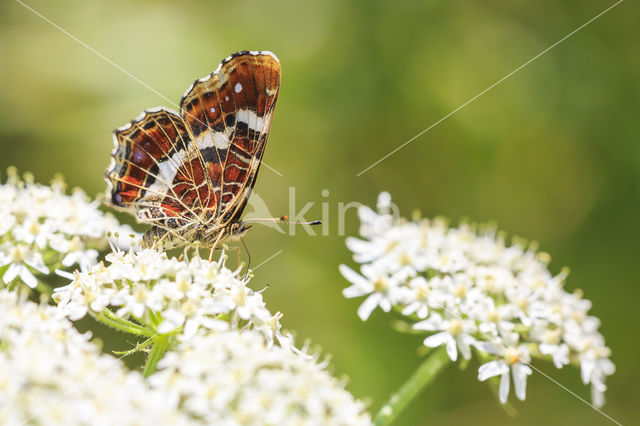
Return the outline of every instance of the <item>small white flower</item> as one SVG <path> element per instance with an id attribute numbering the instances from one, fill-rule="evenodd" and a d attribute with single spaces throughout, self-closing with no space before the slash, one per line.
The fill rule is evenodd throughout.
<path id="1" fill-rule="evenodd" d="M 439 314 L 435 313 L 428 319 L 415 323 L 413 327 L 417 330 L 440 331 L 424 339 L 424 345 L 431 348 L 445 345 L 448 356 L 453 361 L 457 360 L 458 350 L 466 360 L 471 358 L 471 345 L 476 341 L 472 335 L 476 331 L 474 322 L 470 320 L 464 320 L 456 318 L 443 319 Z"/>
<path id="2" fill-rule="evenodd" d="M 402 299 L 406 305 L 402 310 L 402 314 L 408 316 L 415 314 L 418 318 L 423 319 L 428 316 L 430 307 L 440 307 L 441 300 L 438 296 L 438 289 L 434 289 L 430 283 L 423 276 L 418 276 L 411 279 L 408 283 L 408 288 L 403 292 Z"/>
<path id="3" fill-rule="evenodd" d="M 40 249 L 44 249 L 46 247 L 48 239 L 55 230 L 55 224 L 50 220 L 45 220 L 45 223 L 40 223 L 39 218 L 34 218 L 26 217 L 22 223 L 17 223 L 14 217 L 15 224 L 12 233 L 16 241 L 28 244 L 33 244 Z"/>
<path id="4" fill-rule="evenodd" d="M 346 279 L 352 283 L 352 286 L 343 290 L 344 297 L 350 298 L 368 295 L 367 299 L 362 303 L 358 310 L 358 315 L 363 321 L 367 320 L 375 308 L 379 306 L 383 311 L 388 312 L 395 300 L 399 295 L 397 292 L 400 284 L 406 276 L 402 271 L 390 277 L 382 268 L 365 265 L 361 269 L 363 277 L 345 265 L 340 265 L 340 271 Z"/>
<path id="5" fill-rule="evenodd" d="M 485 342 L 477 343 L 478 349 L 503 358 L 491 361 L 480 366 L 478 372 L 478 380 L 484 381 L 491 377 L 500 376 L 499 395 L 500 400 L 503 404 L 507 401 L 510 385 L 510 381 L 509 372 L 513 378 L 516 397 L 521 400 L 526 399 L 526 384 L 528 375 L 532 374 L 532 370 L 528 364 L 530 360 L 529 352 L 526 345 L 517 345 L 517 334 L 506 339 L 507 345 Z"/>
<path id="6" fill-rule="evenodd" d="M 516 318 L 514 311 L 514 307 L 510 304 L 497 304 L 493 298 L 489 297 L 485 297 L 480 300 L 476 300 L 469 309 L 470 316 L 479 321 L 479 331 L 485 335 L 485 338 L 491 338 L 496 339 L 500 336 L 512 332 L 515 327 L 513 320 Z"/>
<path id="7" fill-rule="evenodd" d="M 2 281 L 6 284 L 11 283 L 17 276 L 24 283 L 31 288 L 36 288 L 38 280 L 29 269 L 28 266 L 41 273 L 48 274 L 49 270 L 44 263 L 40 253 L 26 246 L 18 245 L 7 250 L 9 256 L 5 255 L 4 259 L 0 259 L 0 266 L 10 265 L 2 277 Z"/>
<path id="8" fill-rule="evenodd" d="M 553 363 L 558 369 L 570 363 L 570 349 L 568 345 L 562 342 L 562 337 L 563 331 L 559 328 L 553 328 L 542 326 L 534 326 L 531 332 L 532 338 L 540 342 L 539 345 L 539 352 L 545 355 L 551 356 Z"/>
<path id="9" fill-rule="evenodd" d="M 605 400 L 604 393 L 606 390 L 605 380 L 606 376 L 611 375 L 615 372 L 615 365 L 607 357 L 600 357 L 595 362 L 594 368 L 590 368 L 591 371 L 589 379 L 591 383 L 591 392 L 594 403 L 598 408 L 604 405 Z"/>

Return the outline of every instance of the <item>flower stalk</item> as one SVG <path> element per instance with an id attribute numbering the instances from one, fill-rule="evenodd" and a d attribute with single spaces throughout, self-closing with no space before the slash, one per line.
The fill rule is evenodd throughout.
<path id="1" fill-rule="evenodd" d="M 152 336 L 156 334 L 153 330 L 139 325 L 135 323 L 119 317 L 117 316 L 107 308 L 104 308 L 102 312 L 94 315 L 95 318 L 104 324 L 117 330 L 127 333 L 143 336 Z"/>
<path id="2" fill-rule="evenodd" d="M 162 358 L 169 346 L 169 336 L 162 334 L 153 337 L 154 342 L 151 350 L 147 359 L 143 372 L 144 377 L 148 377 L 156 371 L 158 363 Z"/>
<path id="3" fill-rule="evenodd" d="M 443 346 L 431 351 L 431 352 L 413 374 L 380 410 L 374 419 L 375 426 L 385 426 L 390 424 L 397 416 L 426 386 L 430 384 L 445 367 L 450 363 L 446 351 Z"/>

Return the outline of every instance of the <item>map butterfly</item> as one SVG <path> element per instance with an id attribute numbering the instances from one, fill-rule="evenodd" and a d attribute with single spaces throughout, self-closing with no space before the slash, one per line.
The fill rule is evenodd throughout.
<path id="1" fill-rule="evenodd" d="M 154 225 L 143 237 L 143 247 L 158 246 L 167 249 L 190 243 L 198 242 L 207 247 L 214 247 L 226 238 L 239 238 L 250 229 L 240 218 L 256 180 L 264 151 L 279 91 L 281 70 L 278 59 L 270 52 L 241 51 L 226 58 L 213 73 L 194 82 L 182 97 L 179 114 L 165 108 L 148 109 L 128 124 L 114 131 L 114 147 L 111 164 L 107 170 L 108 198 L 113 207 L 133 213 L 140 222 Z M 284 217 L 273 221 L 286 221 Z"/>

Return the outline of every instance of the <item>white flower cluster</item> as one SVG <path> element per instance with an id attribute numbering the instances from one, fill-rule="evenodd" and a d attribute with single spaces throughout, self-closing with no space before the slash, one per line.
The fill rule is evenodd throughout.
<path id="1" fill-rule="evenodd" d="M 108 247 L 107 234 L 118 232 L 124 235 L 132 233 L 131 228 L 119 225 L 115 218 L 98 210 L 98 202 L 90 202 L 85 193 L 76 188 L 70 196 L 65 193 L 65 183 L 60 179 L 54 179 L 49 186 L 34 183 L 31 175 L 25 173 L 24 180 L 18 176 L 15 168 L 9 168 L 7 182 L 0 185 L 0 287 L 14 283 L 17 279 L 31 288 L 35 288 L 38 283 L 37 274 L 49 275 L 57 268 L 69 268 L 75 264 L 82 270 L 97 262 L 98 251 Z"/>
<path id="2" fill-rule="evenodd" d="M 108 247 L 108 233 L 131 234 L 130 228 L 120 226 L 112 216 L 99 211 L 97 202 L 91 202 L 79 189 L 67 196 L 62 180 L 53 180 L 50 186 L 35 184 L 31 175 L 21 178 L 10 168 L 8 181 L 0 186 L 0 424 L 78 425 L 145 424 L 173 425 L 202 424 L 242 425 L 260 424 L 305 425 L 347 425 L 372 424 L 364 405 L 344 389 L 344 384 L 327 373 L 327 366 L 294 347 L 292 335 L 282 332 L 279 313 L 272 315 L 265 305 L 262 294 L 247 287 L 248 277 L 226 267 L 224 252 L 216 263 L 186 253 L 178 259 L 154 250 L 114 250 L 97 264 L 99 251 Z M 133 350 L 150 350 L 144 375 L 127 369 L 120 360 L 102 353 L 90 340 L 90 334 L 80 334 L 70 322 L 88 314 L 117 329 L 148 338 Z M 53 298 L 58 307 L 39 305 L 27 300 L 27 287 L 49 292 L 52 272 L 72 280 L 68 285 L 54 289 Z M 155 370 L 161 356 L 160 371 Z"/>
<path id="3" fill-rule="evenodd" d="M 249 328 L 260 330 L 272 345 L 274 338 L 283 346 L 293 348 L 292 336 L 281 333 L 280 313 L 272 315 L 266 307 L 261 293 L 247 287 L 248 277 L 242 278 L 239 270 L 233 271 L 224 266 L 226 257 L 224 253 L 217 262 L 210 262 L 197 256 L 185 261 L 167 257 L 165 253 L 149 249 L 136 252 L 115 251 L 106 256 L 107 265 L 101 262 L 85 272 L 75 272 L 71 284 L 55 289 L 54 299 L 62 311 L 75 321 L 88 313 L 99 316 L 106 308 L 115 309 L 116 318 L 132 319 L 152 332 L 161 334 L 179 332 L 183 338 L 189 338 L 201 328 L 218 331 L 234 328 Z"/>
<path id="4" fill-rule="evenodd" d="M 599 407 L 604 403 L 605 377 L 615 370 L 603 337 L 598 331 L 600 320 L 587 314 L 592 302 L 581 298 L 580 292 L 568 293 L 563 288 L 567 270 L 553 277 L 548 268 L 549 256 L 523 244 L 505 245 L 504 236 L 491 227 L 478 230 L 470 224 L 451 229 L 443 219 L 406 221 L 391 215 L 391 199 L 388 193 L 381 193 L 378 200 L 378 212 L 362 205 L 359 210 L 361 239 L 350 237 L 346 242 L 360 268 L 360 274 L 341 264 L 341 272 L 352 285 L 344 290 L 345 297 L 367 296 L 357 313 L 365 321 L 377 306 L 387 313 L 393 307 L 413 323 L 413 328 L 431 334 L 423 341 L 427 347 L 445 346 L 451 360 L 456 361 L 459 352 L 465 359 L 470 359 L 473 348 L 484 363 L 479 367 L 478 378 L 482 381 L 495 376 L 500 376 L 499 395 L 502 402 L 506 402 L 512 375 L 517 398 L 524 400 L 527 376 L 533 373 L 530 364 L 531 357 L 549 359 L 559 368 L 569 364 L 580 365 L 583 383 L 591 385 L 593 403 Z"/>
<path id="5" fill-rule="evenodd" d="M 35 424 L 40 425 L 95 425 L 140 424 L 181 425 L 193 423 L 188 417 L 177 410 L 177 403 L 161 389 L 150 389 L 141 374 L 130 371 L 118 360 L 108 355 L 101 354 L 99 347 L 88 341 L 89 335 L 78 333 L 55 307 L 40 305 L 20 298 L 17 292 L 3 289 L 0 293 L 0 424 L 9 425 Z"/>
<path id="6" fill-rule="evenodd" d="M 168 353 L 160 363 L 160 370 L 150 377 L 150 383 L 156 389 L 164 391 L 174 399 L 182 401 L 182 409 L 205 423 L 225 426 L 238 425 L 370 425 L 371 421 L 363 403 L 354 399 L 344 388 L 343 384 L 328 373 L 325 364 L 277 346 L 268 347 L 262 334 L 251 330 L 231 330 L 219 333 L 199 334 L 181 344 L 175 352 Z"/>
<path id="7" fill-rule="evenodd" d="M 293 347 L 292 338 L 280 332 L 279 314 L 272 316 L 264 305 L 261 295 L 247 288 L 237 272 L 224 268 L 224 256 L 216 264 L 196 257 L 188 261 L 181 261 L 152 250 L 109 254 L 109 267 L 100 263 L 86 272 L 76 272 L 72 283 L 56 293 L 60 307 L 38 305 L 24 299 L 17 290 L 0 289 L 0 424 L 34 423 L 44 425 L 143 424 L 176 425 L 199 424 L 238 425 L 371 425 L 364 405 L 344 389 L 344 384 L 331 376 L 323 363 Z M 119 307 L 114 315 L 136 319 L 137 324 L 156 327 L 158 333 L 182 332 L 175 346 L 165 353 L 157 371 L 145 380 L 140 373 L 128 370 L 118 359 L 100 353 L 100 348 L 89 341 L 89 334 L 79 334 L 67 317 L 78 318 L 89 311 L 99 315 L 106 306 Z"/>

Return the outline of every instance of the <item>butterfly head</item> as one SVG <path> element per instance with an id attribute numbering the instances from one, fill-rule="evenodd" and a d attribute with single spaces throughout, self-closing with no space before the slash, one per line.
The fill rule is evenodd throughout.
<path id="1" fill-rule="evenodd" d="M 216 227 L 210 228 L 209 232 L 206 232 L 203 241 L 208 242 L 207 246 L 214 245 L 218 242 L 221 242 L 227 240 L 239 240 L 248 232 L 251 226 L 244 222 L 234 222 L 223 228 Z"/>
<path id="2" fill-rule="evenodd" d="M 227 238 L 235 240 L 242 238 L 249 230 L 251 226 L 244 222 L 237 222 L 230 225 L 229 228 L 229 234 Z"/>

